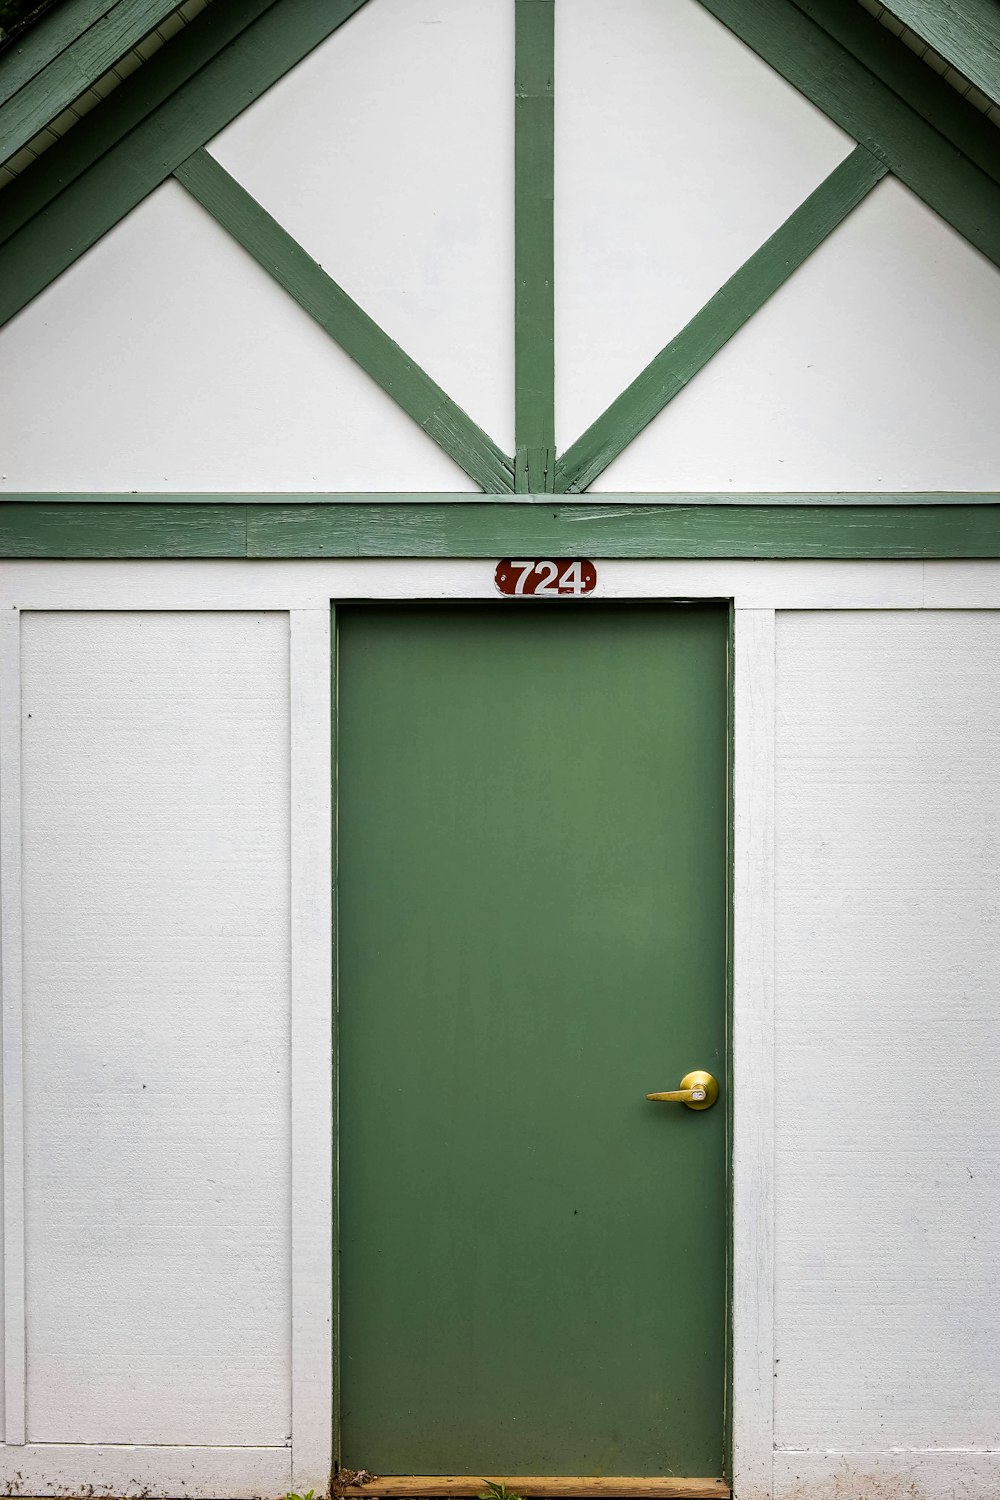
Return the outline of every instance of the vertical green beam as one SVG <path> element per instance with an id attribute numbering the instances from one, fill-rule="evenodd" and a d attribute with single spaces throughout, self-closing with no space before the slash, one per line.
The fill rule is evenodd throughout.
<path id="1" fill-rule="evenodd" d="M 515 0 L 515 434 L 516 440 L 515 491 L 521 493 L 553 492 L 555 479 L 553 253 L 554 0 Z"/>

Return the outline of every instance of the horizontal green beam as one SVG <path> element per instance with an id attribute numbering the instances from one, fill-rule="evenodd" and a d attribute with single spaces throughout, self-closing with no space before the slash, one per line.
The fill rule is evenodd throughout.
<path id="1" fill-rule="evenodd" d="M 229 504 L 7 502 L 0 505 L 0 556 L 11 558 L 281 557 L 285 558 L 583 556 L 602 558 L 1000 558 L 1000 504 L 906 505 L 700 505 L 596 502 L 523 504 L 513 500 L 464 499 L 447 502 L 300 504 L 293 503 Z"/>
<path id="2" fill-rule="evenodd" d="M 527 550 L 534 556 L 663 557 L 947 557 L 1000 555 L 1000 507 L 909 510 L 873 507 L 846 507 L 820 515 L 808 508 L 620 506 L 481 507 L 474 504 L 443 507 L 400 506 L 344 508 L 262 507 L 247 511 L 247 556 L 500 556 Z"/>
<path id="3" fill-rule="evenodd" d="M 791 0 L 700 0 L 701 4 L 852 137 L 883 156 L 891 171 L 992 261 L 1000 266 L 1000 187 L 890 87 L 854 57 L 820 25 Z"/>
<path id="4" fill-rule="evenodd" d="M 582 493 L 693 378 L 846 217 L 886 173 L 886 166 L 867 149 L 859 145 L 819 186 L 644 369 L 626 389 L 568 449 L 557 463 L 556 491 Z"/>
<path id="5" fill-rule="evenodd" d="M 175 175 L 194 198 L 389 396 L 404 412 L 486 492 L 505 492 L 513 489 L 513 466 L 481 428 L 427 375 L 210 154 L 201 149 L 176 169 Z"/>
<path id="6" fill-rule="evenodd" d="M 0 108 L 0 163 L 7 161 L 148 35 L 176 8 L 177 0 L 118 0 L 118 4 L 111 4 L 63 50 L 23 84 Z M 2 60 L 0 56 L 0 79 L 2 75 Z"/>
<path id="7" fill-rule="evenodd" d="M 114 505 L 65 503 L 56 505 L 6 503 L 0 504 L 0 556 L 88 558 L 117 557 L 141 558 L 202 557 L 246 557 L 247 506 L 228 505 Z"/>

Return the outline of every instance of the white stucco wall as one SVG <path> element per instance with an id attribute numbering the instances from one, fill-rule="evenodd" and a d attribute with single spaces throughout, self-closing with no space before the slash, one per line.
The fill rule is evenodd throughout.
<path id="1" fill-rule="evenodd" d="M 559 450 L 566 449 L 853 148 L 854 143 L 694 0 L 615 0 L 573 0 L 556 8 L 555 95 L 555 295 L 557 348 L 556 437 Z"/>
<path id="2" fill-rule="evenodd" d="M 385 0 L 366 6 L 210 144 L 209 150 L 413 358 L 508 452 L 513 449 L 513 6 L 504 0 Z"/>
<path id="3" fill-rule="evenodd" d="M 471 481 L 174 181 L 166 182 L 0 331 L 0 489 L 7 491 L 70 491 L 475 489 Z"/>
<path id="4" fill-rule="evenodd" d="M 593 490 L 904 490 L 995 490 L 1000 472 L 1000 425 L 993 419 L 1000 382 L 1000 271 L 895 179 L 887 177 L 765 305 L 597 480 Z"/>

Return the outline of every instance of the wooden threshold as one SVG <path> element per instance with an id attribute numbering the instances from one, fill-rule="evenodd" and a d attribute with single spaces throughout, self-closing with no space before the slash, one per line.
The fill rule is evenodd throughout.
<path id="1" fill-rule="evenodd" d="M 377 1496 L 420 1497 L 473 1497 L 483 1495 L 486 1477 L 493 1483 L 504 1484 L 513 1496 L 531 1497 L 602 1497 L 606 1500 L 646 1500 L 655 1497 L 672 1500 L 729 1500 L 731 1492 L 725 1481 L 717 1478 L 640 1477 L 490 1476 L 394 1476 L 368 1478 L 363 1484 L 335 1485 L 335 1495 L 352 1497 Z"/>

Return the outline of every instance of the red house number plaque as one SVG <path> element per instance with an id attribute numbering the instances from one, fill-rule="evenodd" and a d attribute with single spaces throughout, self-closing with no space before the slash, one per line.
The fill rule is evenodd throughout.
<path id="1" fill-rule="evenodd" d="M 594 563 L 584 559 L 505 560 L 497 564 L 495 575 L 496 586 L 500 593 L 508 596 L 578 597 L 592 592 L 596 588 L 597 572 Z"/>

